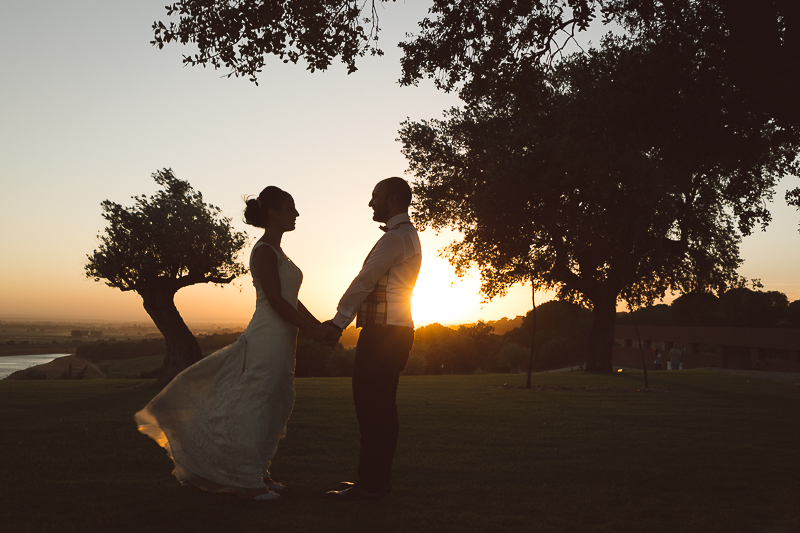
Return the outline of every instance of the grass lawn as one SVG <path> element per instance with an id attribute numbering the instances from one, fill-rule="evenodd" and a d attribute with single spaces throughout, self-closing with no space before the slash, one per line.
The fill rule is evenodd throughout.
<path id="1" fill-rule="evenodd" d="M 347 378 L 298 378 L 295 410 L 272 468 L 273 477 L 291 486 L 291 494 L 277 502 L 253 502 L 181 487 L 170 474 L 171 464 L 164 451 L 136 431 L 131 415 L 154 395 L 148 381 L 110 380 L 80 381 L 0 381 L 0 531 L 262 532 L 493 531 L 560 532 L 799 532 L 800 524 L 800 386 L 711 371 L 691 371 L 650 373 L 651 393 L 640 393 L 640 372 L 598 376 L 580 372 L 534 375 L 534 390 L 519 390 L 525 375 L 418 376 L 400 378 L 401 437 L 395 462 L 394 492 L 378 502 L 329 502 L 323 494 L 354 475 L 357 452 L 357 430 Z"/>
<path id="2" fill-rule="evenodd" d="M 100 369 L 105 373 L 107 378 L 112 379 L 126 379 L 139 376 L 143 372 L 157 369 L 162 365 L 165 355 L 158 355 L 148 356 L 116 361 L 106 361 L 99 364 Z"/>

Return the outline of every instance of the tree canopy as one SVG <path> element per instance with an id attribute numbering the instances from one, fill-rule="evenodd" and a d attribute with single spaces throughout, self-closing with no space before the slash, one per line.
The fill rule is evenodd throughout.
<path id="1" fill-rule="evenodd" d="M 482 290 L 489 298 L 503 293 L 511 284 L 532 280 L 537 289 L 555 289 L 561 299 L 590 303 L 596 313 L 588 369 L 610 370 L 614 314 L 618 296 L 637 307 L 661 298 L 667 291 L 722 291 L 738 282 L 739 238 L 771 220 L 765 205 L 780 177 L 796 171 L 796 147 L 767 113 L 735 112 L 739 94 L 708 54 L 689 41 L 642 44 L 627 39 L 607 37 L 600 48 L 571 56 L 550 68 L 522 67 L 514 78 L 496 81 L 504 86 L 468 101 L 463 109 L 450 109 L 445 119 L 404 123 L 400 133 L 404 152 L 416 177 L 416 220 L 432 228 L 454 227 L 465 236 L 445 251 L 459 272 L 475 264 L 482 270 Z"/>
<path id="2" fill-rule="evenodd" d="M 290 2 L 203 0 L 180 0 L 166 6 L 167 17 L 178 17 L 168 22 L 153 22 L 154 39 L 150 42 L 161 49 L 167 43 L 195 44 L 197 53 L 184 56 L 184 64 L 229 68 L 229 76 L 246 76 L 256 84 L 265 64 L 265 56 L 274 55 L 286 62 L 306 61 L 308 70 L 326 70 L 334 58 L 340 58 L 350 73 L 357 70 L 356 61 L 359 56 L 384 54 L 377 44 L 380 30 L 379 6 L 391 0 L 294 0 Z M 421 70 L 450 70 L 460 62 L 460 73 L 485 63 L 486 56 L 476 52 L 479 42 L 500 48 L 491 52 L 493 59 L 519 50 L 532 51 L 534 58 L 549 52 L 559 33 L 587 28 L 601 2 L 594 0 L 484 0 L 480 2 L 457 0 L 434 0 L 430 12 L 440 18 L 420 21 L 421 34 L 402 46 L 406 53 L 403 81 L 411 84 Z M 507 25 L 519 22 L 520 29 L 509 39 Z M 435 63 L 438 57 L 445 63 Z M 459 61 L 452 61 L 457 53 Z"/>
<path id="3" fill-rule="evenodd" d="M 408 40 L 399 44 L 404 51 L 402 82 L 408 85 L 425 76 L 435 77 L 442 88 L 451 89 L 461 82 L 480 83 L 483 78 L 513 76 L 520 65 L 552 60 L 575 35 L 593 24 L 618 23 L 631 35 L 651 39 L 654 33 L 692 35 L 708 45 L 725 51 L 725 64 L 730 75 L 765 105 L 792 116 L 796 125 L 800 116 L 800 104 L 795 100 L 791 65 L 797 65 L 800 42 L 800 8 L 795 0 L 765 0 L 756 4 L 730 0 L 433 0 L 427 16 L 408 32 Z M 180 0 L 166 6 L 166 15 L 178 20 L 153 22 L 154 44 L 160 48 L 171 42 L 196 45 L 197 53 L 183 56 L 185 64 L 229 68 L 230 75 L 247 76 L 255 83 L 268 55 L 274 55 L 287 62 L 305 61 L 310 71 L 327 69 L 337 56 L 354 72 L 357 58 L 366 54 L 383 54 L 378 45 L 380 5 L 390 0 L 295 0 L 290 2 L 203 0 Z"/>
<path id="4" fill-rule="evenodd" d="M 199 283 L 212 283 L 225 284 L 248 271 L 237 259 L 237 255 L 246 244 L 246 234 L 232 231 L 229 218 L 222 217 L 219 208 L 205 203 L 201 193 L 194 190 L 188 182 L 177 179 L 170 168 L 155 172 L 151 177 L 164 188 L 149 198 L 145 195 L 135 196 L 134 206 L 126 207 L 109 200 L 102 201 L 103 217 L 108 224 L 103 235 L 98 235 L 99 246 L 88 258 L 85 268 L 87 276 L 97 281 L 104 280 L 107 285 L 125 291 L 133 290 L 139 292 L 157 286 L 174 292 L 183 287 Z"/>
<path id="5" fill-rule="evenodd" d="M 612 22 L 621 26 L 630 38 L 643 43 L 655 40 L 692 42 L 716 60 L 716 67 L 741 94 L 739 106 L 769 114 L 782 128 L 784 135 L 800 136 L 800 99 L 796 98 L 795 76 L 800 58 L 800 4 L 793 0 L 766 0 L 756 3 L 724 0 L 433 0 L 428 14 L 415 28 L 409 28 L 408 40 L 399 44 L 403 50 L 401 84 L 410 85 L 427 76 L 435 79 L 437 86 L 446 90 L 460 89 L 460 95 L 468 102 L 505 89 L 524 70 L 537 64 L 557 62 L 565 44 L 590 26 Z M 160 47 L 172 42 L 196 45 L 197 53 L 184 55 L 184 64 L 228 68 L 228 76 L 246 76 L 256 84 L 267 56 L 274 55 L 286 62 L 306 61 L 308 70 L 326 70 L 337 56 L 354 73 L 358 56 L 383 54 L 377 45 L 379 30 L 379 7 L 390 0 L 329 0 L 296 0 L 289 2 L 202 0 L 181 0 L 166 6 L 166 15 L 177 20 L 153 22 L 153 45 Z M 786 202 L 800 209 L 800 186 L 787 191 Z"/>
<path id="6" fill-rule="evenodd" d="M 800 300 L 789 303 L 786 295 L 778 291 L 766 291 L 739 286 L 731 288 L 718 296 L 710 293 L 686 293 L 673 300 L 670 305 L 661 304 L 638 309 L 631 313 L 620 313 L 617 318 L 617 324 L 632 324 L 658 326 L 725 327 L 775 328 L 779 327 L 800 328 Z"/>
<path id="7" fill-rule="evenodd" d="M 151 196 L 134 196 L 134 206 L 126 207 L 109 200 L 102 202 L 103 217 L 108 223 L 104 234 L 98 235 L 99 246 L 87 259 L 85 270 L 86 276 L 123 291 L 134 291 L 142 296 L 144 307 L 167 342 L 167 356 L 158 382 L 162 387 L 181 370 L 200 359 L 202 354 L 197 341 L 182 319 L 174 304 L 174 295 L 181 288 L 200 283 L 226 284 L 248 271 L 236 258 L 247 243 L 246 234 L 233 231 L 230 218 L 222 217 L 219 208 L 204 202 L 201 193 L 194 190 L 188 182 L 177 179 L 170 169 L 162 169 L 151 176 L 163 189 Z"/>
<path id="8" fill-rule="evenodd" d="M 265 56 L 274 55 L 286 62 L 296 63 L 303 58 L 311 71 L 328 69 L 333 58 L 338 57 L 346 64 L 349 72 L 356 71 L 356 58 L 365 54 L 382 55 L 382 51 L 377 47 L 378 17 L 375 1 L 341 0 L 324 1 L 314 0 L 295 0 L 288 2 L 257 0 L 230 2 L 226 0 L 181 0 L 166 7 L 168 17 L 178 15 L 178 22 L 171 21 L 166 25 L 160 21 L 153 23 L 154 39 L 151 43 L 161 48 L 169 42 L 192 43 L 197 46 L 197 54 L 184 55 L 184 64 L 230 68 L 229 76 L 246 76 L 255 83 L 265 64 Z"/>
<path id="9" fill-rule="evenodd" d="M 592 313 L 586 308 L 576 304 L 557 300 L 551 300 L 537 306 L 523 317 L 521 325 L 508 332 L 503 336 L 506 341 L 522 345 L 530 349 L 534 328 L 536 332 L 534 344 L 533 371 L 542 371 L 582 365 L 586 362 L 586 351 L 592 324 Z"/>

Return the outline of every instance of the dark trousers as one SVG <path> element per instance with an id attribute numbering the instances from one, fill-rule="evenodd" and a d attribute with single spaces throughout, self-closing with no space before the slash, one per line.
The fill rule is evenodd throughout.
<path id="1" fill-rule="evenodd" d="M 368 326 L 361 329 L 357 345 L 352 380 L 353 395 L 360 433 L 360 444 L 358 478 L 365 489 L 377 492 L 384 491 L 391 479 L 391 468 L 399 433 L 399 423 L 396 401 L 396 395 L 400 373 L 406 365 L 414 338 L 413 329 L 399 326 Z"/>

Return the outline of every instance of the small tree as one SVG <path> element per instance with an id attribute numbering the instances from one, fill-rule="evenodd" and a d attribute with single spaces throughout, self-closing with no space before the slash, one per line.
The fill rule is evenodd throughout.
<path id="1" fill-rule="evenodd" d="M 166 340 L 167 353 L 158 377 L 158 386 L 163 387 L 179 372 L 200 359 L 202 355 L 198 342 L 183 320 L 174 303 L 174 295 L 181 288 L 200 283 L 226 284 L 248 271 L 236 258 L 246 243 L 246 233 L 232 231 L 229 218 L 222 217 L 220 209 L 203 202 L 202 195 L 193 189 L 188 182 L 175 178 L 171 169 L 163 169 L 151 175 L 163 189 L 150 197 L 143 195 L 134 197 L 134 206 L 126 207 L 108 200 L 102 202 L 103 216 L 108 222 L 104 235 L 98 235 L 100 245 L 88 258 L 85 268 L 86 276 L 123 291 L 135 291 L 142 297 L 144 308 Z"/>

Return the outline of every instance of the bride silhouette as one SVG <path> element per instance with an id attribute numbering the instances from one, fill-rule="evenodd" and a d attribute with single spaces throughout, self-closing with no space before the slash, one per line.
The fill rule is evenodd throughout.
<path id="1" fill-rule="evenodd" d="M 238 493 L 241 497 L 262 500 L 277 499 L 286 486 L 270 478 L 269 468 L 292 411 L 295 395 L 293 382 L 297 333 L 300 327 L 320 342 L 327 337 L 320 323 L 297 298 L 303 274 L 280 249 L 283 233 L 294 230 L 298 213 L 291 195 L 277 187 L 268 186 L 256 198 L 247 200 L 244 215 L 245 223 L 264 229 L 264 235 L 256 242 L 251 253 L 250 266 L 257 297 L 255 312 L 244 333 L 232 344 L 206 357 L 182 372 L 140 411 L 135 416 L 139 431 L 152 438 L 165 449 L 174 463 L 173 473 L 182 484 L 191 484 L 208 491 Z"/>

